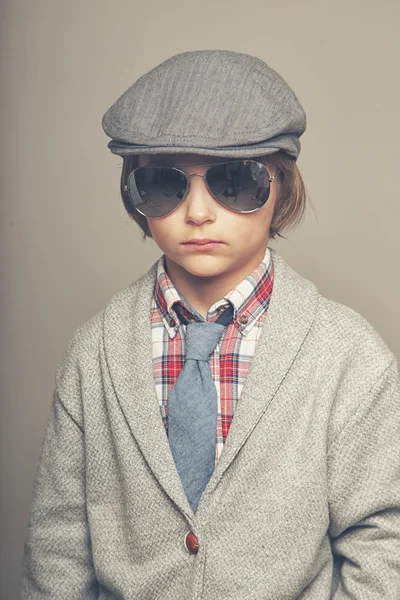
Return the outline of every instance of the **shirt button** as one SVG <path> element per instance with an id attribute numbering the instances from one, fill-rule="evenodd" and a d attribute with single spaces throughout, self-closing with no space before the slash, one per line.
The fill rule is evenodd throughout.
<path id="1" fill-rule="evenodd" d="M 227 306 L 219 306 L 216 310 L 216 311 L 219 315 L 223 313 L 225 311 L 226 307 Z"/>
<path id="2" fill-rule="evenodd" d="M 239 321 L 242 325 L 246 325 L 247 324 L 249 319 L 248 318 L 246 315 L 242 315 L 239 319 Z"/>
<path id="3" fill-rule="evenodd" d="M 186 549 L 189 553 L 194 555 L 198 553 L 199 547 L 198 539 L 197 538 L 193 532 L 190 532 L 186 535 L 185 540 L 185 545 Z"/>

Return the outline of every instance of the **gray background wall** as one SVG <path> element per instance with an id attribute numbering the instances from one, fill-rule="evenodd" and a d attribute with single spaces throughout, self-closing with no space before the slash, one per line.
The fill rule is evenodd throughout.
<path id="1" fill-rule="evenodd" d="M 193 49 L 229 49 L 260 56 L 288 80 L 306 109 L 309 122 L 299 162 L 317 218 L 310 209 L 303 227 L 276 245 L 283 256 L 301 273 L 315 282 L 324 294 L 353 307 L 373 324 L 396 354 L 400 358 L 399 207 L 398 192 L 400 121 L 400 88 L 398 75 L 400 3 L 396 0 L 287 0 L 282 2 L 229 0 L 193 2 L 186 0 L 142 2 L 131 0 L 2 0 L 0 9 L 1 161 L 0 249 L 1 263 L 1 520 L 2 568 L 0 597 L 9 599 L 18 598 L 20 565 L 33 481 L 51 397 L 56 366 L 74 329 L 106 305 L 111 296 L 141 275 L 160 254 L 151 241 L 143 243 L 138 229 L 125 213 L 118 192 L 120 160 L 109 153 L 99 121 L 107 108 L 138 76 L 175 53 Z"/>

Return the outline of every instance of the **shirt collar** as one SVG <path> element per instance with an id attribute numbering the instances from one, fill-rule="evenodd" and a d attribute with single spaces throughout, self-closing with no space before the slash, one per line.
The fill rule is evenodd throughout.
<path id="1" fill-rule="evenodd" d="M 268 307 L 273 287 L 273 265 L 272 256 L 269 248 L 267 248 L 264 258 L 257 268 L 245 278 L 230 292 L 225 297 L 228 302 L 231 302 L 234 308 L 234 321 L 238 329 L 243 336 L 247 335 L 254 325 L 260 318 Z"/>
<path id="2" fill-rule="evenodd" d="M 264 258 L 257 268 L 245 278 L 232 290 L 222 298 L 213 304 L 208 311 L 207 320 L 212 322 L 216 320 L 230 302 L 234 309 L 233 322 L 244 337 L 245 337 L 268 307 L 273 287 L 273 265 L 272 256 L 269 248 L 267 248 Z M 154 291 L 154 298 L 164 324 L 170 337 L 174 337 L 180 325 L 180 321 L 174 308 L 175 303 L 179 303 L 179 310 L 189 320 L 194 319 L 200 321 L 205 319 L 181 296 L 173 284 L 165 269 L 164 256 L 161 256 L 157 264 L 157 274 Z"/>
<path id="3" fill-rule="evenodd" d="M 185 317 L 192 320 L 195 311 L 179 293 L 172 282 L 167 273 L 165 268 L 164 255 L 158 260 L 157 267 L 157 273 L 154 291 L 154 298 L 165 327 L 170 337 L 174 337 L 180 325 L 178 316 L 174 308 L 175 304 L 179 303 L 181 311 Z M 201 315 L 199 320 L 202 320 Z"/>

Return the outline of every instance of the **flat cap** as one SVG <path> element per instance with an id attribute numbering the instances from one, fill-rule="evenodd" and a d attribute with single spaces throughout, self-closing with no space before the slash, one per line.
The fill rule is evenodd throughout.
<path id="1" fill-rule="evenodd" d="M 258 57 L 225 50 L 201 50 L 181 53 L 171 57 L 140 77 L 106 112 L 102 122 L 105 133 L 112 139 L 108 146 L 112 152 L 118 155 L 192 153 L 242 158 L 272 153 L 282 150 L 297 159 L 300 149 L 299 139 L 306 127 L 306 115 L 295 94 L 283 78 Z"/>

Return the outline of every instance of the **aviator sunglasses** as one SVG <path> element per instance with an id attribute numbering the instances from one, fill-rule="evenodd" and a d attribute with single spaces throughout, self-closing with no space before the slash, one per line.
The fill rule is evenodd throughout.
<path id="1" fill-rule="evenodd" d="M 219 163 L 200 165 L 184 165 L 188 166 L 208 166 L 204 175 L 195 173 L 188 175 L 179 168 L 173 166 L 153 165 L 135 168 L 128 176 L 127 185 L 123 186 L 128 195 L 133 206 L 138 212 L 147 217 L 154 218 L 164 217 L 174 211 L 186 198 L 190 189 L 190 179 L 194 176 L 199 176 L 203 178 L 210 193 L 215 200 L 228 209 L 240 213 L 250 213 L 258 210 L 267 202 L 270 192 L 270 185 L 277 177 L 280 171 L 272 178 L 265 165 L 257 160 L 232 160 Z"/>

